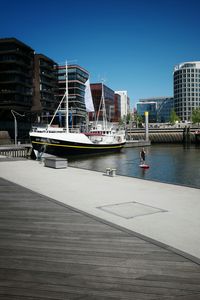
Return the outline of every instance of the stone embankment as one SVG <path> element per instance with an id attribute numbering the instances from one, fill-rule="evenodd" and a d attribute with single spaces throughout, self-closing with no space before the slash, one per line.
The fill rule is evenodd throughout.
<path id="1" fill-rule="evenodd" d="M 185 129 L 150 129 L 149 132 L 149 140 L 153 143 L 194 143 L 195 141 L 195 130 L 190 130 L 187 128 L 183 128 Z M 144 129 L 133 129 L 127 133 L 129 139 L 138 140 L 144 140 L 145 138 L 145 133 Z"/>

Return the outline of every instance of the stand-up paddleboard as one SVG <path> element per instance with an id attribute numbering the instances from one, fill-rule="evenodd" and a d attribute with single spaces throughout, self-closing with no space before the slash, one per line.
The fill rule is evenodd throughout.
<path id="1" fill-rule="evenodd" d="M 139 167 L 144 169 L 148 169 L 149 167 L 149 165 L 145 164 L 140 164 Z"/>

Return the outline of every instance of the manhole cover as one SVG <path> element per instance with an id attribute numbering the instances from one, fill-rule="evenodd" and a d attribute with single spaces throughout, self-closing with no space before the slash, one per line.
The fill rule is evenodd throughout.
<path id="1" fill-rule="evenodd" d="M 166 210 L 146 205 L 136 202 L 126 202 L 128 203 L 123 203 L 108 205 L 103 206 L 99 207 L 98 208 L 111 214 L 119 216 L 123 218 L 128 219 L 151 214 L 163 212 L 166 212 Z"/>

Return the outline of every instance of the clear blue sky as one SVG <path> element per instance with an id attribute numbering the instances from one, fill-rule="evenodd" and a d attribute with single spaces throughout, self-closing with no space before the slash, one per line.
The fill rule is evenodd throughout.
<path id="1" fill-rule="evenodd" d="M 56 0 L 11 0 L 0 2 L 0 37 L 16 37 L 31 47 L 38 53 L 42 53 L 59 63 L 64 63 L 66 59 L 75 62 L 89 71 L 91 82 L 100 82 L 103 78 L 107 86 L 114 90 L 127 90 L 133 106 L 141 98 L 161 96 L 173 96 L 173 69 L 175 65 L 185 61 L 200 60 L 200 0 L 120 0 Z"/>

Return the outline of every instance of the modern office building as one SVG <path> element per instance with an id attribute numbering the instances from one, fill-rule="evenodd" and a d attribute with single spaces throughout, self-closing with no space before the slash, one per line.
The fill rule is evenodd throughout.
<path id="1" fill-rule="evenodd" d="M 109 122 L 113 122 L 115 113 L 114 111 L 115 107 L 115 103 L 114 96 L 115 95 L 114 91 L 102 83 L 92 83 L 94 84 L 90 84 L 91 90 L 94 106 L 95 113 L 90 113 L 90 121 L 96 121 L 97 116 L 98 116 L 98 120 L 101 121 L 103 120 L 103 108 L 101 99 L 102 99 L 103 96 L 105 100 L 105 106 L 107 119 Z"/>
<path id="2" fill-rule="evenodd" d="M 193 109 L 200 107 L 200 61 L 195 61 L 193 62 L 188 62 L 182 63 L 176 66 L 175 66 L 173 75 L 174 79 L 174 108 L 177 114 L 182 121 L 190 121 L 191 114 Z"/>
<path id="3" fill-rule="evenodd" d="M 34 54 L 34 50 L 17 39 L 15 38 L 4 38 L 0 40 L 0 130 L 7 130 L 13 139 L 14 132 L 13 117 L 11 110 L 15 111 L 19 114 L 23 115 L 23 117 L 18 116 L 18 132 L 21 136 L 25 136 L 27 132 L 29 125 L 26 119 L 26 114 L 31 111 L 33 95 L 33 74 Z"/>
<path id="4" fill-rule="evenodd" d="M 115 93 L 114 98 L 114 118 L 113 122 L 119 122 L 121 117 L 121 97 L 120 95 Z"/>
<path id="5" fill-rule="evenodd" d="M 58 94 L 58 75 L 57 64 L 51 59 L 42 54 L 35 54 L 35 51 L 31 48 L 15 38 L 6 38 L 4 39 L 0 39 L 0 130 L 8 131 L 11 137 L 14 138 L 14 117 L 17 121 L 18 137 L 21 139 L 28 139 L 30 129 L 33 123 L 40 123 L 47 124 L 55 109 L 58 104 L 58 99 L 54 96 Z"/>
<path id="6" fill-rule="evenodd" d="M 155 101 L 151 101 L 148 99 L 141 99 L 137 104 L 137 114 L 141 116 L 143 119 L 144 122 L 145 120 L 145 114 L 146 110 L 149 114 L 148 113 L 149 118 L 149 122 L 152 123 L 158 122 L 157 121 L 157 103 Z"/>
<path id="7" fill-rule="evenodd" d="M 130 103 L 127 91 L 115 91 L 116 94 L 120 95 L 121 99 L 121 110 L 120 108 L 121 113 L 121 117 L 122 119 L 125 115 L 125 118 L 130 110 Z"/>
<path id="8" fill-rule="evenodd" d="M 58 105 L 59 98 L 55 95 L 58 95 L 58 70 L 56 62 L 42 54 L 35 54 L 34 59 L 34 78 L 33 99 L 31 111 L 37 115 L 37 120 L 44 124 L 49 122 L 49 118 L 52 117 L 55 110 Z"/>
<path id="9" fill-rule="evenodd" d="M 149 112 L 149 122 L 153 123 L 158 122 L 164 123 L 169 122 L 170 118 L 171 111 L 173 110 L 174 106 L 174 104 L 173 97 L 154 97 L 152 98 L 140 99 L 138 103 L 137 104 L 137 113 L 145 119 L 144 114 L 145 110 Z"/>
<path id="10" fill-rule="evenodd" d="M 158 102 L 157 111 L 157 121 L 161 123 L 166 123 L 170 121 L 170 117 L 172 112 L 174 109 L 174 98 L 172 97 L 164 97 L 159 100 L 162 100 Z"/>
<path id="11" fill-rule="evenodd" d="M 69 115 L 69 123 L 70 127 L 79 127 L 85 123 L 86 119 L 85 93 L 86 88 L 85 84 L 89 77 L 89 75 L 88 71 L 77 65 L 68 65 L 67 68 L 67 76 L 68 78 L 66 82 L 66 66 L 58 66 L 59 93 L 59 96 L 60 102 L 66 90 L 66 83 L 68 87 Z M 63 124 L 64 120 L 63 121 L 63 117 L 61 123 Z"/>

